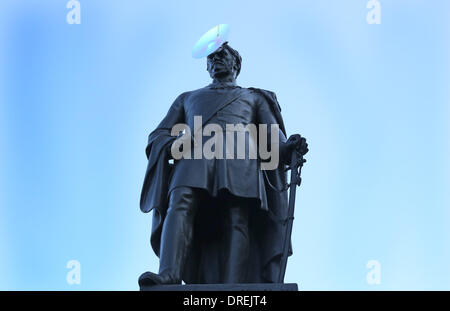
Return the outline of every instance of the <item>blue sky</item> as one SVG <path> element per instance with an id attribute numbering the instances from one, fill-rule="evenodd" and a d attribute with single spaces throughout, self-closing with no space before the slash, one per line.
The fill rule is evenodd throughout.
<path id="1" fill-rule="evenodd" d="M 144 150 L 148 134 L 157 124 L 180 93 L 209 84 L 205 60 L 192 59 L 190 50 L 200 35 L 219 23 L 230 24 L 229 44 L 241 53 L 243 62 L 238 84 L 269 89 L 277 94 L 289 133 L 299 133 L 308 138 L 310 148 L 303 174 L 303 184 L 298 191 L 293 236 L 294 255 L 289 260 L 286 281 L 299 283 L 301 290 L 369 290 L 450 289 L 450 152 L 449 103 L 450 65 L 449 58 L 450 4 L 446 1 L 381 1 L 381 24 L 367 24 L 367 0 L 333 1 L 228 1 L 219 5 L 209 1 L 81 1 L 81 25 L 66 24 L 66 1 L 5 0 L 0 5 L 0 289 L 43 290 L 137 290 L 137 277 L 146 270 L 157 271 L 158 262 L 149 245 L 151 215 L 140 213 L 138 202 L 146 165 Z M 66 262 L 74 259 L 81 263 L 81 285 L 68 285 Z M 381 284 L 369 285 L 366 280 L 368 260 L 378 260 L 381 268 Z"/>

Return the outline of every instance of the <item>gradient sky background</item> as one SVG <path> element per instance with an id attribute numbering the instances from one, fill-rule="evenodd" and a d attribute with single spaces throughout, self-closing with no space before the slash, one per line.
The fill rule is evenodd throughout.
<path id="1" fill-rule="evenodd" d="M 367 0 L 325 1 L 129 1 L 81 0 L 81 25 L 68 25 L 66 0 L 1 0 L 0 10 L 0 290 L 137 290 L 137 277 L 146 270 L 158 270 L 158 262 L 149 245 L 151 215 L 139 212 L 139 197 L 146 166 L 145 148 L 148 136 L 180 93 L 209 84 L 205 61 L 191 58 L 191 47 L 203 33 L 219 23 L 230 24 L 230 45 L 240 51 L 243 61 L 239 84 L 269 89 L 277 93 L 289 134 L 300 133 L 308 138 L 310 148 L 297 201 L 293 235 L 294 254 L 289 260 L 286 281 L 298 283 L 301 290 L 413 290 L 450 289 L 450 44 L 450 1 L 381 0 L 382 14 L 380 26 L 366 23 Z M 73 258 L 81 263 L 81 285 L 68 285 L 66 263 Z M 367 285 L 368 260 L 378 260 L 381 265 L 381 285 Z"/>

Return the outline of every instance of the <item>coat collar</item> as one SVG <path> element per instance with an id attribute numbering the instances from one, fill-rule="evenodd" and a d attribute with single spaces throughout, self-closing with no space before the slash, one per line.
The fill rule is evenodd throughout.
<path id="1" fill-rule="evenodd" d="M 213 89 L 218 89 L 235 88 L 242 88 L 239 86 L 235 84 L 237 83 L 231 82 L 220 82 L 216 83 L 212 83 L 207 86 L 208 88 Z"/>

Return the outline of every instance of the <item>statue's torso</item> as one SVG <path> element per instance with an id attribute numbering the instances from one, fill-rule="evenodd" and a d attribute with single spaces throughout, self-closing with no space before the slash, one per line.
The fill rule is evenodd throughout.
<path id="1" fill-rule="evenodd" d="M 170 189 L 180 186 L 188 186 L 206 189 L 211 195 L 216 196 L 218 192 L 225 189 L 237 196 L 259 198 L 262 203 L 262 207 L 266 208 L 266 197 L 262 173 L 258 159 L 250 158 L 248 152 L 248 145 L 257 146 L 257 137 L 244 132 L 246 149 L 245 159 L 238 159 L 236 145 L 238 136 L 234 136 L 234 144 L 232 151 L 226 141 L 226 124 L 232 125 L 241 124 L 245 126 L 251 124 L 258 126 L 257 111 L 261 98 L 253 90 L 239 88 L 227 89 L 216 89 L 204 88 L 188 93 L 184 99 L 185 122 L 194 132 L 194 116 L 202 116 L 203 122 L 203 128 L 209 124 L 218 124 L 223 130 L 223 140 L 224 144 L 223 159 L 205 159 L 202 153 L 202 159 L 182 159 L 176 162 L 171 180 Z M 212 137 L 202 136 L 203 144 Z M 234 154 L 233 158 L 229 157 L 230 149 Z"/>
<path id="2" fill-rule="evenodd" d="M 212 121 L 218 121 L 215 123 L 222 124 L 226 123 L 233 124 L 241 123 L 243 124 L 256 123 L 256 117 L 255 113 L 259 98 L 255 93 L 248 89 L 239 88 L 229 89 L 215 89 L 203 88 L 192 92 L 185 96 L 184 103 L 185 119 L 188 126 L 193 127 L 194 116 L 202 116 L 203 120 L 208 117 L 211 111 L 217 111 L 207 123 L 212 123 Z M 231 103 L 227 102 L 239 96 L 239 97 Z"/>

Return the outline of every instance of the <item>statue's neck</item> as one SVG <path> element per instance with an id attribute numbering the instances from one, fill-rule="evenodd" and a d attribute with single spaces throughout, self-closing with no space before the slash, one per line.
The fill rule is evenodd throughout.
<path id="1" fill-rule="evenodd" d="M 223 83 L 236 85 L 236 79 L 232 76 L 226 76 L 224 77 L 215 77 L 212 82 L 212 84 L 223 84 Z"/>

